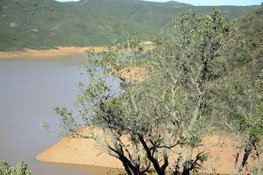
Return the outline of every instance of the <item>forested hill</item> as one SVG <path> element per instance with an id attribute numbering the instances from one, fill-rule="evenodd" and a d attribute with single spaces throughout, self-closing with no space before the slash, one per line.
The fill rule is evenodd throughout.
<path id="1" fill-rule="evenodd" d="M 263 7 L 259 8 L 255 11 L 239 19 L 238 22 L 240 28 L 243 32 L 245 36 L 250 43 L 250 47 L 251 47 L 253 53 L 253 57 L 257 59 L 263 57 Z"/>
<path id="2" fill-rule="evenodd" d="M 146 2 L 139 0 L 83 0 L 78 2 L 60 3 L 53 0 L 0 0 L 0 50 L 20 50 L 25 48 L 38 49 L 46 49 L 53 48 L 57 46 L 102 46 L 110 44 L 112 39 L 123 40 L 127 31 L 133 32 L 137 31 L 141 40 L 151 40 L 155 34 L 173 18 L 190 8 L 201 13 L 210 13 L 214 7 L 198 7 L 187 4 L 179 3 L 175 2 L 161 3 Z M 232 18 L 238 18 L 247 14 L 255 10 L 259 6 L 249 6 L 245 7 L 233 6 L 228 6 L 224 7 L 220 7 L 222 11 L 227 11 Z"/>
<path id="3" fill-rule="evenodd" d="M 244 79 L 246 77 L 257 77 L 262 70 L 263 66 L 263 7 L 260 7 L 260 8 L 237 20 L 237 23 L 244 36 L 244 37 L 249 45 L 249 50 L 251 51 L 252 57 L 251 56 L 252 60 L 247 64 L 245 64 L 243 68 L 238 72 L 240 72 L 242 76 L 239 76 Z"/>

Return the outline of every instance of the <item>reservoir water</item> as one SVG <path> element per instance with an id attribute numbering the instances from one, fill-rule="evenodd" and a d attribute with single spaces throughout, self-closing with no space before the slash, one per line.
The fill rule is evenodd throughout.
<path id="1" fill-rule="evenodd" d="M 56 104 L 58 106 L 72 107 L 76 96 L 78 83 L 81 79 L 80 72 L 78 69 L 83 61 L 84 55 L 80 54 L 70 56 L 42 58 L 36 59 L 18 59 L 0 60 L 0 160 L 5 160 L 14 166 L 18 161 L 23 160 L 29 165 L 33 175 L 84 175 L 100 174 L 97 170 L 101 168 L 85 166 L 70 165 L 43 163 L 35 160 L 34 157 L 57 142 L 62 138 L 56 137 L 56 132 L 45 132 L 40 125 L 44 120 L 50 123 L 56 123 L 53 110 Z"/>

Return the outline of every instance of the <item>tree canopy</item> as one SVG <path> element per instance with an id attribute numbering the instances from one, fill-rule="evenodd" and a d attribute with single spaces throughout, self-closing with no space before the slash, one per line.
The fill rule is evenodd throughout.
<path id="1" fill-rule="evenodd" d="M 60 118 L 62 128 L 65 133 L 74 137 L 80 137 L 95 140 L 103 151 L 120 160 L 128 174 L 140 175 L 152 172 L 162 175 L 170 171 L 175 174 L 190 174 L 190 172 L 197 172 L 208 158 L 207 151 L 200 151 L 194 156 L 193 151 L 202 146 L 204 136 L 216 131 L 219 125 L 219 118 L 222 114 L 219 108 L 218 101 L 221 91 L 218 85 L 233 67 L 235 61 L 242 60 L 243 54 L 234 54 L 237 48 L 242 49 L 244 43 L 240 39 L 240 35 L 234 24 L 227 15 L 215 9 L 211 15 L 201 15 L 191 11 L 185 12 L 178 18 L 174 19 L 171 27 L 162 30 L 155 40 L 155 48 L 149 52 L 144 52 L 136 35 L 128 34 L 126 43 L 116 43 L 116 47 L 110 47 L 97 55 L 93 49 L 86 52 L 89 56 L 83 72 L 87 77 L 88 82 L 80 83 L 79 89 L 77 109 L 82 120 L 80 123 L 73 113 L 65 108 L 56 107 L 55 110 Z M 84 127 L 88 128 L 88 134 L 80 131 Z M 171 159 L 171 154 L 175 154 L 177 159 Z M 97 133 L 98 128 L 103 136 Z M 137 80 L 143 77 L 143 81 Z M 122 50 L 127 49 L 128 53 Z"/>

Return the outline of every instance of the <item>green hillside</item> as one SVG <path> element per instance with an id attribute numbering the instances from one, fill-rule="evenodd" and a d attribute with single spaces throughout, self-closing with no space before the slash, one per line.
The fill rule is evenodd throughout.
<path id="1" fill-rule="evenodd" d="M 174 17 L 179 16 L 183 12 L 190 8 L 199 13 L 210 14 L 216 6 L 195 6 L 178 2 L 172 1 L 165 3 L 147 2 L 139 0 L 83 0 L 79 2 L 71 3 L 73 4 L 87 10 L 91 13 L 103 14 L 107 14 L 116 18 L 120 18 L 122 19 L 140 23 L 145 25 L 149 25 L 157 27 L 162 27 L 170 21 Z M 245 7 L 241 6 L 220 6 L 219 8 L 223 11 L 227 11 L 232 19 L 239 18 L 244 15 L 258 8 L 258 6 L 249 6 Z"/>
<path id="2" fill-rule="evenodd" d="M 263 56 L 263 7 L 259 8 L 255 11 L 249 14 L 238 20 L 238 23 L 240 28 L 244 34 L 244 35 L 247 39 L 250 45 L 250 47 L 253 53 L 253 57 L 256 58 L 262 58 Z"/>
<path id="3" fill-rule="evenodd" d="M 258 74 L 262 71 L 263 67 L 263 7 L 259 8 L 255 11 L 237 20 L 238 25 L 245 38 L 250 50 L 252 54 L 252 61 L 246 64 L 238 71 L 240 74 L 243 79 L 247 77 L 254 77 L 256 78 Z"/>
<path id="4" fill-rule="evenodd" d="M 60 3 L 50 0 L 6 0 L 1 2 L 1 11 L 0 34 L 1 39 L 0 44 L 1 50 L 17 50 L 23 48 L 42 49 L 46 49 L 57 46 L 76 46 L 99 45 L 108 45 L 112 38 L 120 39 L 121 36 L 124 35 L 126 30 L 133 30 L 137 29 L 139 31 L 147 30 L 149 32 L 144 34 L 147 39 L 156 32 L 151 28 L 138 24 L 134 24 L 131 22 L 121 21 L 109 16 L 103 16 L 91 14 L 73 5 Z"/>
<path id="5" fill-rule="evenodd" d="M 175 2 L 161 3 L 146 2 L 139 0 L 83 0 L 79 2 L 64 3 L 60 3 L 53 0 L 0 0 L 0 50 L 21 50 L 25 48 L 38 49 L 45 49 L 54 48 L 57 46 L 102 46 L 110 44 L 112 39 L 116 39 L 120 40 L 124 39 L 126 32 L 133 32 L 137 31 L 141 40 L 151 40 L 154 35 L 174 17 L 186 10 L 192 8 L 198 12 L 203 13 L 210 13 L 213 7 L 197 7 L 187 4 L 179 3 Z M 219 7 L 223 10 L 228 11 L 231 18 L 238 18 L 256 9 L 258 6 L 251 6 L 247 7 Z"/>

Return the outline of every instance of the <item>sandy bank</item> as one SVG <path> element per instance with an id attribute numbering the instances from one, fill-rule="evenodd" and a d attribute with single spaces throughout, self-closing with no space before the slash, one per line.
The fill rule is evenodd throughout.
<path id="1" fill-rule="evenodd" d="M 23 51 L 5 51 L 7 52 L 0 51 L 0 60 L 3 59 L 8 59 L 27 58 L 36 58 L 43 57 L 58 56 L 62 56 L 74 54 L 79 53 L 84 53 L 84 51 L 92 47 L 57 47 L 57 49 L 45 50 L 38 50 L 26 49 Z M 100 52 L 106 48 L 104 47 L 93 47 L 95 51 L 96 52 Z M 144 46 L 144 49 L 145 51 L 153 49 L 153 46 Z"/>
<path id="2" fill-rule="evenodd" d="M 77 53 L 85 53 L 83 52 L 91 47 L 58 47 L 58 49 L 46 50 L 37 50 L 25 49 L 24 51 L 0 52 L 0 59 L 4 59 L 21 58 L 21 57 L 26 58 L 24 57 L 33 58 L 55 56 L 62 56 L 69 55 Z M 95 51 L 98 52 L 102 51 L 105 48 L 103 47 L 94 47 Z"/>
<path id="3" fill-rule="evenodd" d="M 86 171 L 92 172 L 95 174 L 104 175 L 108 174 L 115 175 L 119 174 L 119 171 L 123 171 L 122 163 L 117 159 L 108 155 L 108 154 L 104 153 L 95 141 L 91 139 L 75 138 L 66 137 L 56 144 L 46 150 L 37 156 L 36 160 L 44 162 L 59 163 L 71 164 L 80 165 L 89 165 Z M 98 133 L 102 133 L 99 131 L 98 129 Z"/>
<path id="4" fill-rule="evenodd" d="M 102 167 L 115 168 L 119 169 L 123 168 L 121 162 L 117 159 L 110 156 L 102 151 L 98 145 L 94 141 L 90 139 L 76 138 L 71 138 L 67 137 L 62 140 L 45 151 L 37 156 L 36 158 L 38 161 L 59 163 L 63 163 L 76 164 L 97 166 Z M 234 163 L 234 158 L 236 151 L 233 146 L 233 140 L 226 136 L 220 137 L 222 136 L 213 135 L 215 136 L 206 137 L 203 142 L 213 145 L 218 145 L 205 148 L 209 151 L 209 161 L 205 163 L 204 167 L 200 173 L 208 173 L 217 174 L 215 173 L 224 174 L 229 174 L 232 172 Z M 170 162 L 176 161 L 177 157 L 175 154 L 171 153 Z M 249 159 L 250 165 L 257 165 L 255 160 Z M 203 150 L 205 147 L 199 149 Z M 213 171 L 216 170 L 216 173 Z"/>

